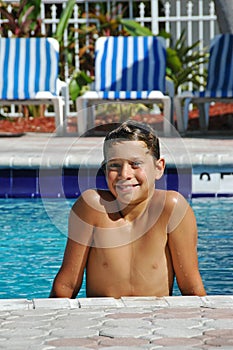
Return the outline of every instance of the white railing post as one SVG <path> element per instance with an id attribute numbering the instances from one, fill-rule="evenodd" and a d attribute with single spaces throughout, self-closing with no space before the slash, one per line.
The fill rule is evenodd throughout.
<path id="1" fill-rule="evenodd" d="M 79 34 L 78 32 L 79 24 L 78 20 L 79 14 L 78 15 L 79 7 L 77 4 L 74 7 L 74 25 L 75 31 L 74 35 L 75 41 L 75 50 L 74 48 L 75 54 L 75 69 L 78 70 L 80 69 L 79 52 Z"/>
<path id="2" fill-rule="evenodd" d="M 52 33 L 54 34 L 56 32 L 57 24 L 57 7 L 54 3 L 51 7 L 51 11 L 52 23 Z"/>
<path id="3" fill-rule="evenodd" d="M 46 35 L 45 19 L 45 5 L 42 1 L 40 7 L 41 26 L 41 31 L 42 35 Z"/>
<path id="4" fill-rule="evenodd" d="M 211 1 L 209 5 L 209 9 L 210 19 L 209 24 L 210 22 L 210 41 L 215 35 L 215 24 L 214 17 L 216 17 L 215 14 L 215 8 L 214 1 Z"/>
<path id="5" fill-rule="evenodd" d="M 178 0 L 176 2 L 176 15 L 177 19 L 176 24 L 176 38 L 178 39 L 180 37 L 181 33 L 181 2 L 182 1 Z"/>
<path id="6" fill-rule="evenodd" d="M 187 6 L 187 15 L 188 19 L 187 28 L 187 38 L 188 46 L 191 46 L 192 44 L 192 19 L 193 5 L 192 1 L 188 1 Z M 189 89 L 191 92 L 193 87 L 191 81 L 189 84 Z"/>
<path id="7" fill-rule="evenodd" d="M 156 35 L 159 33 L 159 7 L 158 0 L 151 0 L 151 29 L 153 34 Z"/>
<path id="8" fill-rule="evenodd" d="M 165 15 L 165 28 L 166 32 L 168 32 L 169 34 L 170 30 L 170 23 L 169 19 L 170 15 L 170 8 L 171 6 L 169 2 L 167 0 L 165 4 L 164 3 Z"/>
<path id="9" fill-rule="evenodd" d="M 142 27 L 144 27 L 145 11 L 145 5 L 142 1 L 139 5 L 139 13 L 140 23 Z"/>

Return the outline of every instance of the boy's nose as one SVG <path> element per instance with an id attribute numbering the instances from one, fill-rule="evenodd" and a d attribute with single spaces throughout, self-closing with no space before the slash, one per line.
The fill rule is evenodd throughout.
<path id="1" fill-rule="evenodd" d="M 132 168 L 129 163 L 125 162 L 122 165 L 122 166 L 120 170 L 119 176 L 123 179 L 127 179 L 132 177 Z"/>

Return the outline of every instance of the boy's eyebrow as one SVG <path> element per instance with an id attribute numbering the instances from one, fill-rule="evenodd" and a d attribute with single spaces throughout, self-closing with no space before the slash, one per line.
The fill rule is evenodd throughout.
<path id="1" fill-rule="evenodd" d="M 127 158 L 117 157 L 108 159 L 110 160 L 115 159 L 136 159 L 143 158 L 145 155 L 150 154 L 150 151 L 147 149 L 145 153 L 146 154 L 140 155 L 142 154 L 138 155 L 133 155 Z"/>
<path id="2" fill-rule="evenodd" d="M 105 162 L 117 161 L 122 160 L 127 160 L 131 161 L 138 160 L 144 160 L 144 155 L 142 156 L 133 155 L 131 156 L 126 158 L 118 157 L 107 159 L 106 158 Z M 148 152 L 145 153 L 148 154 L 149 154 L 149 150 Z"/>

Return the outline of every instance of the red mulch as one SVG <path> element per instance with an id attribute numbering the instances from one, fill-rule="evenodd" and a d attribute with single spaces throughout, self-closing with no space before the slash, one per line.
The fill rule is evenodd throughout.
<path id="1" fill-rule="evenodd" d="M 53 117 L 38 117 L 34 118 L 30 117 L 28 118 L 18 117 L 20 118 L 0 119 L 0 134 L 4 135 L 9 133 L 13 134 L 17 134 L 29 132 L 47 133 L 51 133 L 55 131 L 55 121 Z M 217 103 L 215 105 L 210 107 L 210 113 L 209 130 L 218 130 L 216 131 L 225 130 L 233 130 L 233 103 L 229 104 Z M 154 116 L 150 114 L 135 115 L 133 118 L 134 119 L 155 125 L 156 124 L 158 128 L 162 125 L 162 117 L 158 116 Z M 198 110 L 193 110 L 190 114 L 188 130 L 192 131 L 194 130 L 198 130 L 199 126 Z M 96 125 L 106 124 L 115 122 L 119 122 L 118 117 L 114 116 L 107 117 L 96 117 Z M 73 133 L 77 131 L 76 118 L 73 117 L 68 119 L 67 133 Z"/>
<path id="2" fill-rule="evenodd" d="M 233 103 L 217 103 L 214 105 L 210 106 L 209 113 L 210 116 L 209 121 L 209 130 L 218 130 L 216 131 L 225 130 L 233 130 Z M 189 125 L 188 129 L 192 131 L 194 130 L 198 130 L 199 125 L 198 110 L 199 109 L 196 109 L 189 113 Z"/>
<path id="3" fill-rule="evenodd" d="M 55 128 L 55 122 L 54 117 L 40 117 L 32 118 L 34 117 L 25 118 L 21 117 L 18 117 L 14 118 L 0 119 L 0 133 L 5 133 L 3 132 L 12 133 L 34 132 L 40 132 L 44 133 L 46 132 L 50 133 L 54 132 Z"/>

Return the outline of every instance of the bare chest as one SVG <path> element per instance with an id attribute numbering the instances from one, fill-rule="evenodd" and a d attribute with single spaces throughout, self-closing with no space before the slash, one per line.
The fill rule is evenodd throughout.
<path id="1" fill-rule="evenodd" d="M 167 238 L 166 225 L 162 218 L 162 217 L 156 220 L 149 220 L 147 215 L 145 215 L 131 222 L 126 221 L 119 217 L 114 220 L 106 217 L 95 227 L 93 235 L 93 246 L 99 248 L 110 248 L 127 246 L 133 244 L 134 244 L 134 249 L 139 249 L 152 246 L 154 247 L 158 246 L 163 247 L 166 245 Z"/>

